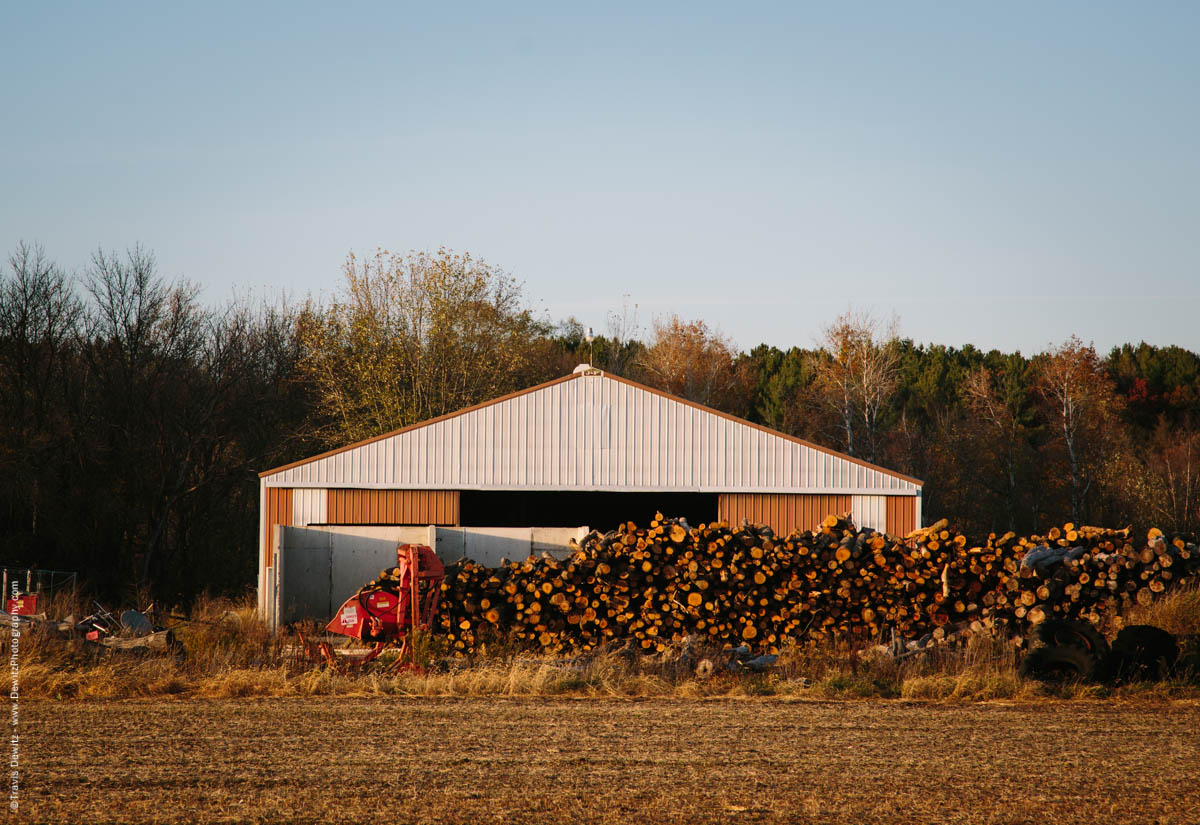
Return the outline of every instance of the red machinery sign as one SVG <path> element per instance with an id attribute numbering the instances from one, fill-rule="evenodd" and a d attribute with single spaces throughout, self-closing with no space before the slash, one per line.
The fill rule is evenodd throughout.
<path id="1" fill-rule="evenodd" d="M 36 608 L 38 596 L 35 594 L 25 594 L 12 598 L 6 599 L 6 611 L 11 614 L 20 615 L 32 615 L 36 613 Z"/>
<path id="2" fill-rule="evenodd" d="M 328 629 L 333 632 L 357 638 L 371 637 L 384 633 L 390 638 L 396 635 L 398 624 L 397 608 L 400 600 L 393 594 L 385 592 L 373 592 L 361 599 L 353 598 L 347 601 Z M 375 619 L 376 627 L 371 627 L 371 619 Z"/>

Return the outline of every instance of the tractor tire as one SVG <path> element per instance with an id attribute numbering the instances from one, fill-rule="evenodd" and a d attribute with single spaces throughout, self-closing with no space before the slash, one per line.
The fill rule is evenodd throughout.
<path id="1" fill-rule="evenodd" d="M 1021 660 L 1019 671 L 1022 677 L 1047 683 L 1063 683 L 1077 681 L 1090 681 L 1095 677 L 1097 661 L 1088 651 L 1072 645 L 1054 645 L 1036 648 L 1028 652 Z"/>
<path id="2" fill-rule="evenodd" d="M 1059 619 L 1054 619 L 1032 626 L 1029 637 L 1030 648 L 1035 649 L 1043 647 L 1066 646 L 1076 647 L 1086 651 L 1098 662 L 1104 659 L 1110 652 L 1109 644 L 1090 622 Z"/>
<path id="3" fill-rule="evenodd" d="M 1112 642 L 1111 655 L 1106 669 L 1109 680 L 1118 682 L 1141 681 L 1157 681 L 1170 676 L 1180 656 L 1180 649 L 1173 635 L 1159 628 L 1147 625 L 1132 625 L 1122 629 Z"/>
<path id="4" fill-rule="evenodd" d="M 1200 683 L 1200 634 L 1191 634 L 1177 640 L 1180 648 L 1180 655 L 1176 663 L 1175 672 L 1177 677 L 1196 683 Z"/>

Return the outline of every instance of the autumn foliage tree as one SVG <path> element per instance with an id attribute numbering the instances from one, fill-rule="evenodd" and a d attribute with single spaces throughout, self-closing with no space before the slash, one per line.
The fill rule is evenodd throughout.
<path id="1" fill-rule="evenodd" d="M 538 348 L 549 331 L 523 302 L 520 284 L 501 270 L 467 255 L 440 249 L 434 253 L 391 254 L 383 249 L 363 260 L 351 253 L 345 265 L 343 287 L 334 301 L 325 308 L 309 305 L 299 328 L 304 352 L 302 368 L 316 389 L 322 436 L 330 443 L 343 443 L 368 437 L 482 402 L 546 377 L 539 372 Z"/>
<path id="2" fill-rule="evenodd" d="M 745 414 L 747 404 L 746 377 L 736 361 L 737 352 L 731 341 L 699 320 L 685 321 L 676 316 L 654 321 L 651 341 L 637 361 L 641 376 L 649 385 L 694 402 L 739 415 Z"/>
<path id="3" fill-rule="evenodd" d="M 1094 348 L 1072 335 L 1064 344 L 1052 349 L 1044 356 L 1038 369 L 1037 388 L 1046 406 L 1047 418 L 1065 457 L 1072 520 L 1078 523 L 1084 514 L 1089 496 L 1102 468 L 1110 440 L 1116 402 L 1113 387 Z"/>

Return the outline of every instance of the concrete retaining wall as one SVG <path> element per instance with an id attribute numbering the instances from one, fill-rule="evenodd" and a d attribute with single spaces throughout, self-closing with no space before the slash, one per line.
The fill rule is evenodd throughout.
<path id="1" fill-rule="evenodd" d="M 570 555 L 569 539 L 581 540 L 589 528 L 498 528 L 359 526 L 292 527 L 279 525 L 274 529 L 272 573 L 262 600 L 266 607 L 268 623 L 274 628 L 300 619 L 328 620 L 336 609 L 365 583 L 396 563 L 396 546 L 400 543 L 428 544 L 447 564 L 465 557 L 488 566 L 498 566 L 503 559 L 518 561 L 544 552 L 561 559 Z"/>

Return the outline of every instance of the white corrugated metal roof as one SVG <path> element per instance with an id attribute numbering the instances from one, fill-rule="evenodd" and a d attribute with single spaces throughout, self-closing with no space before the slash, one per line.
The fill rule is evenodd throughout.
<path id="1" fill-rule="evenodd" d="M 745 492 L 816 492 L 916 494 L 921 482 L 614 376 L 590 371 L 574 374 L 503 398 L 263 473 L 262 478 L 268 486 L 439 489 L 516 489 Z"/>

